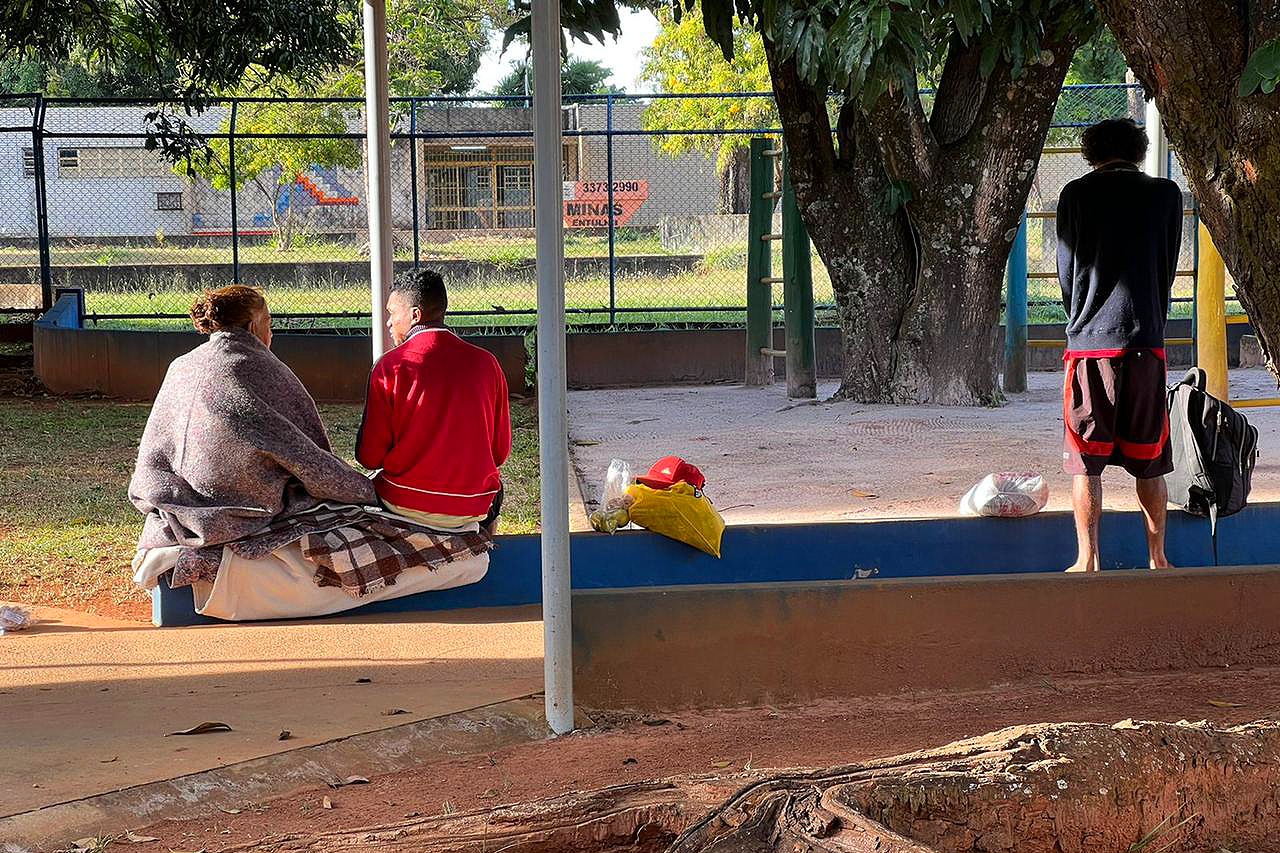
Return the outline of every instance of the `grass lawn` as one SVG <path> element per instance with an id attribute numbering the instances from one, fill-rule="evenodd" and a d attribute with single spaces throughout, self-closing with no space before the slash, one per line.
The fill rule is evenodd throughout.
<path id="1" fill-rule="evenodd" d="M 123 246 L 96 244 L 90 240 L 77 244 L 55 243 L 51 249 L 51 260 L 56 266 L 158 264 L 230 264 L 232 260 L 230 237 L 221 245 L 186 246 L 160 241 L 145 245 Z M 420 242 L 419 259 L 462 259 L 500 264 L 533 260 L 535 243 L 533 237 L 507 237 L 490 234 L 485 236 L 436 242 L 424 239 Z M 305 263 L 321 261 L 367 261 L 362 239 L 337 240 L 324 237 L 303 237 L 287 252 L 280 251 L 273 244 L 243 240 L 240 247 L 240 263 Z M 677 253 L 665 247 L 651 229 L 638 230 L 620 229 L 615 236 L 615 253 L 622 255 L 669 255 Z M 609 256 L 607 236 L 571 233 L 565 234 L 564 246 L 567 257 Z M 38 264 L 38 255 L 34 247 L 2 247 L 0 251 L 0 266 L 18 266 Z M 413 260 L 412 238 L 397 232 L 395 242 L 395 255 L 398 260 Z"/>
<path id="2" fill-rule="evenodd" d="M 732 244 L 710 253 L 691 271 L 669 275 L 618 275 L 614 290 L 618 309 L 618 323 L 653 324 L 689 322 L 739 323 L 744 321 L 746 294 L 745 245 Z M 249 282 L 263 287 L 274 314 L 339 313 L 346 312 L 365 316 L 281 320 L 281 327 L 314 327 L 367 328 L 370 299 L 367 287 L 317 277 L 300 282 Z M 455 325 L 526 327 L 533 326 L 537 286 L 530 275 L 494 275 L 450 283 L 450 301 Z M 191 303 L 200 291 L 180 280 L 158 274 L 138 286 L 93 289 L 86 293 L 87 312 L 92 315 L 147 314 L 162 315 L 156 319 L 104 320 L 117 328 L 183 328 Z M 610 289 L 608 276 L 574 276 L 564 282 L 570 324 L 607 324 Z M 831 282 L 824 265 L 816 256 L 811 260 L 815 299 L 819 305 L 833 302 Z M 774 304 L 782 302 L 782 286 L 773 286 Z M 466 312 L 489 312 L 468 316 Z"/>
<path id="3" fill-rule="evenodd" d="M 0 398 L 0 467 L 6 472 L 0 482 L 0 600 L 61 606 L 140 619 L 149 619 L 149 600 L 130 583 L 130 564 L 142 519 L 127 499 L 127 486 L 150 405 L 90 400 L 37 400 Z M 539 493 L 536 422 L 532 408 L 518 403 L 513 406 L 514 451 L 504 471 L 506 489 L 502 530 L 509 533 L 535 531 L 539 513 Z M 350 458 L 361 413 L 356 405 L 324 405 L 320 409 L 338 454 Z"/>

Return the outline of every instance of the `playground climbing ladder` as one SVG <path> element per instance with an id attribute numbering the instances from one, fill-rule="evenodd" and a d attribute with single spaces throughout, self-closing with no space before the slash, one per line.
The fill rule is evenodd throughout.
<path id="1" fill-rule="evenodd" d="M 816 378 L 815 314 L 809 241 L 791 183 L 784 150 L 770 138 L 754 138 L 750 145 L 750 177 L 751 201 L 748 218 L 746 360 L 745 383 L 748 387 L 772 384 L 774 359 L 781 356 L 785 359 L 788 398 L 816 398 Z M 780 351 L 773 346 L 773 286 L 777 284 L 783 284 L 784 332 L 785 348 Z M 783 276 L 773 276 L 773 245 L 782 242 Z M 782 233 L 772 231 L 775 205 L 781 200 Z M 781 188 L 776 185 L 774 162 L 781 159 Z"/>

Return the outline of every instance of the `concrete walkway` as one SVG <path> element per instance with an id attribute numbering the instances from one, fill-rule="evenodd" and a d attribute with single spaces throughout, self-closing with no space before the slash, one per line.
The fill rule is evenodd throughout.
<path id="1" fill-rule="evenodd" d="M 118 622 L 71 611 L 36 608 L 33 629 L 0 637 L 0 728 L 6 748 L 0 760 L 0 818 L 113 790 L 191 774 L 352 735 L 490 705 L 542 690 L 542 626 L 536 609 L 344 618 L 338 621 L 216 626 L 160 631 L 138 623 Z M 233 731 L 187 736 L 164 735 L 210 721 L 229 723 Z"/>
<path id="2" fill-rule="evenodd" d="M 730 524 L 863 520 L 885 517 L 956 516 L 960 497 L 986 474 L 1001 471 L 1035 471 L 1044 474 L 1050 488 L 1049 509 L 1070 509 L 1070 478 L 1062 473 L 1061 373 L 1031 373 L 1028 391 L 995 408 L 901 407 L 828 400 L 838 386 L 824 383 L 817 401 L 787 401 L 784 385 L 750 389 L 739 386 L 682 387 L 571 392 L 570 397 L 571 450 L 589 508 L 598 497 L 611 458 L 625 459 L 641 473 L 660 457 L 677 453 L 700 467 L 707 478 L 707 492 Z M 1280 500 L 1280 407 L 1242 410 L 1260 430 L 1259 454 L 1251 501 Z M 1276 397 L 1276 383 L 1263 369 L 1231 370 L 1232 398 Z M 1109 509 L 1137 509 L 1131 477 L 1111 468 L 1104 478 L 1104 506 Z"/>

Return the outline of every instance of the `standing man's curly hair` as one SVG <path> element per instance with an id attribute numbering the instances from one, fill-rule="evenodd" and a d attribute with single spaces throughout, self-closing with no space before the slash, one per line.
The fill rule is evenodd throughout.
<path id="1" fill-rule="evenodd" d="M 1144 161 L 1148 146 L 1148 139 L 1144 130 L 1132 120 L 1127 119 L 1108 119 L 1097 123 L 1086 129 L 1082 138 L 1082 156 L 1092 167 L 1113 161 L 1121 161 L 1138 164 Z"/>

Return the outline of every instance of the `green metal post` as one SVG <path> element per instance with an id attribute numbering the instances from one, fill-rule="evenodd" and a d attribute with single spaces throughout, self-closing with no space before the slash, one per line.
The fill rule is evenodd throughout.
<path id="1" fill-rule="evenodd" d="M 1028 220 L 1024 210 L 1007 262 L 1007 279 L 1005 317 L 1006 338 L 1004 356 L 1003 391 L 1013 393 L 1026 392 L 1027 385 L 1028 267 L 1027 240 Z"/>
<path id="2" fill-rule="evenodd" d="M 797 203 L 787 167 L 787 162 L 784 157 L 782 213 L 786 372 L 787 394 L 790 399 L 816 399 L 816 367 L 815 316 L 810 249 L 810 242 Z"/>
<path id="3" fill-rule="evenodd" d="M 750 183 L 751 195 L 748 224 L 746 300 L 746 337 L 745 386 L 763 386 L 773 383 L 773 357 L 763 352 L 772 348 L 772 241 L 767 238 L 771 230 L 774 207 L 774 160 L 766 154 L 776 144 L 768 138 L 755 138 L 750 141 Z"/>

